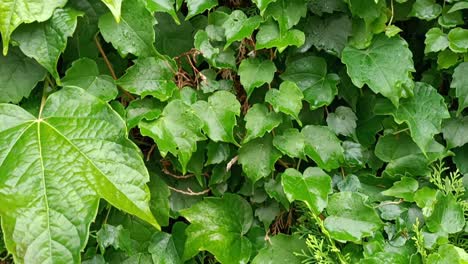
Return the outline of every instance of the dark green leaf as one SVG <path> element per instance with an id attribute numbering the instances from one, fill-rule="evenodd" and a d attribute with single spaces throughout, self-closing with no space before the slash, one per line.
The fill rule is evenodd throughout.
<path id="1" fill-rule="evenodd" d="M 244 88 L 249 98 L 254 89 L 259 87 L 266 83 L 268 84 L 272 82 L 276 69 L 275 65 L 272 61 L 268 60 L 263 60 L 255 58 L 250 58 L 242 61 L 239 67 L 239 71 L 240 81 Z"/>
<path id="2" fill-rule="evenodd" d="M 333 133 L 328 127 L 310 125 L 303 128 L 301 132 L 305 137 L 305 153 L 318 164 L 319 167 L 327 171 L 340 167 L 340 165 L 344 160 L 344 151 L 340 144 L 340 141 Z"/>

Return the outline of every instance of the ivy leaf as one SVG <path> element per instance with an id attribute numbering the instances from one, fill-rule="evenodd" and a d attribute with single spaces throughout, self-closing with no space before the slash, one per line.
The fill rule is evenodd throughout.
<path id="1" fill-rule="evenodd" d="M 424 43 L 426 44 L 424 53 L 437 52 L 444 50 L 449 46 L 449 42 L 447 36 L 447 34 L 443 33 L 441 29 L 439 28 L 431 28 L 426 34 L 425 36 L 426 38 Z"/>
<path id="2" fill-rule="evenodd" d="M 409 15 L 412 16 L 425 20 L 432 20 L 438 17 L 442 12 L 442 6 L 436 3 L 435 0 L 416 0 L 412 7 L 412 9 Z"/>
<path id="3" fill-rule="evenodd" d="M 443 245 L 442 245 L 438 248 L 438 252 L 433 253 L 428 256 L 427 257 L 427 263 L 430 264 L 437 264 L 442 263 L 440 264 L 459 263 L 464 263 L 468 262 L 468 255 L 464 249 L 455 246 L 451 244 L 445 244 Z"/>
<path id="4" fill-rule="evenodd" d="M 332 102 L 337 93 L 337 88 L 336 86 L 339 80 L 338 74 L 327 74 L 327 65 L 324 59 L 320 57 L 310 56 L 304 56 L 304 57 L 288 62 L 286 66 L 286 71 L 281 75 L 281 79 L 295 82 L 303 92 L 304 98 L 310 105 L 310 109 L 316 109 L 329 104 Z"/>
<path id="5" fill-rule="evenodd" d="M 256 257 L 252 260 L 252 264 L 281 264 L 285 263 L 292 264 L 301 264 L 301 258 L 294 254 L 300 252 L 305 252 L 307 248 L 305 240 L 301 239 L 298 235 L 293 235 L 289 236 L 284 234 L 279 234 L 272 237 L 269 241 L 266 247 L 260 250 Z"/>
<path id="6" fill-rule="evenodd" d="M 348 3 L 349 8 L 352 14 L 365 20 L 367 24 L 368 24 L 377 19 L 380 17 L 383 11 L 383 7 L 385 7 L 385 3 L 383 3 L 380 1 L 355 0 L 349 0 Z"/>
<path id="7" fill-rule="evenodd" d="M 432 142 L 434 135 L 440 133 L 442 120 L 445 119 L 450 118 L 447 108 L 444 102 L 444 98 L 430 85 L 423 83 L 416 83 L 414 90 L 414 96 L 410 98 L 406 98 L 401 101 L 399 108 L 392 113 L 396 122 L 400 124 L 406 123 L 410 129 L 411 135 L 415 143 L 420 147 L 424 154 L 426 154 Z"/>
<path id="8" fill-rule="evenodd" d="M 252 0 L 253 3 L 255 3 L 260 11 L 260 13 L 262 16 L 268 6 L 270 4 L 277 1 L 278 0 Z"/>
<path id="9" fill-rule="evenodd" d="M 299 47 L 303 45 L 305 41 L 305 35 L 302 31 L 295 29 L 288 30 L 285 32 L 281 32 L 278 25 L 271 19 L 261 25 L 259 31 L 256 36 L 256 49 L 276 48 L 280 53 L 284 51 L 288 46 L 295 46 Z"/>
<path id="10" fill-rule="evenodd" d="M 269 176 L 273 172 L 276 161 L 281 157 L 281 153 L 273 146 L 272 139 L 272 135 L 265 135 L 264 137 L 252 140 L 242 145 L 239 151 L 239 162 L 242 166 L 243 171 L 250 180 L 254 183 L 260 179 Z"/>
<path id="11" fill-rule="evenodd" d="M 177 90 L 177 87 L 173 80 L 175 74 L 174 72 L 176 67 L 174 62 L 172 60 L 168 60 L 152 57 L 148 57 L 146 58 L 141 58 L 136 60 L 134 65 L 127 69 L 127 72 L 121 78 L 117 80 L 117 84 L 131 93 L 139 95 L 143 97 L 150 95 L 162 101 L 165 101 L 172 97 L 173 93 Z"/>
<path id="12" fill-rule="evenodd" d="M 199 251 L 206 250 L 213 254 L 220 263 L 247 263 L 250 257 L 252 249 L 252 245 L 248 238 L 244 236 L 249 230 L 252 225 L 253 219 L 252 209 L 247 201 L 237 195 L 227 193 L 221 198 L 213 197 L 209 197 L 187 209 L 182 210 L 181 214 L 191 223 L 186 230 L 187 238 L 185 245 L 184 256 L 185 261 L 196 255 Z"/>
<path id="13" fill-rule="evenodd" d="M 284 33 L 298 23 L 301 18 L 306 16 L 307 10 L 307 1 L 303 0 L 277 0 L 270 4 L 269 4 L 264 13 L 261 14 L 266 18 L 272 17 L 279 23 L 280 33 Z"/>
<path id="14" fill-rule="evenodd" d="M 375 37 L 371 45 L 366 50 L 361 50 L 348 46 L 342 51 L 342 61 L 347 67 L 347 71 L 354 85 L 361 88 L 366 84 L 376 93 L 380 93 L 391 100 L 394 105 L 398 107 L 399 99 L 409 97 L 413 94 L 413 89 L 414 85 L 410 74 L 415 71 L 413 64 L 411 51 L 408 48 L 406 41 L 398 37 L 388 38 L 385 35 L 381 34 Z"/>
<path id="15" fill-rule="evenodd" d="M 81 88 L 105 101 L 110 101 L 116 98 L 118 94 L 118 91 L 113 79 L 107 75 L 100 75 L 98 67 L 95 61 L 87 58 L 83 58 L 73 62 L 72 66 L 67 70 L 65 76 L 62 80 L 62 86 L 76 86 Z"/>
<path id="16" fill-rule="evenodd" d="M 196 113 L 204 123 L 203 129 L 210 139 L 216 142 L 220 141 L 233 143 L 234 144 L 238 144 L 234 138 L 233 133 L 234 128 L 237 124 L 236 117 L 240 115 L 240 108 L 241 106 L 235 95 L 226 91 L 219 91 L 208 97 L 208 102 L 204 101 L 199 101 L 192 105 L 192 107 Z"/>
<path id="17" fill-rule="evenodd" d="M 176 247 L 176 243 L 174 240 L 174 236 L 163 232 L 158 232 L 153 235 L 151 239 L 150 246 L 148 247 L 148 251 L 152 256 L 152 263 L 161 264 L 172 264 L 182 263 L 181 257 Z"/>
<path id="18" fill-rule="evenodd" d="M 150 12 L 163 12 L 169 14 L 177 24 L 180 24 L 180 22 L 177 14 L 175 8 L 175 0 L 147 0 L 147 7 Z"/>
<path id="19" fill-rule="evenodd" d="M 0 10 L 2 10 L 0 18 L 0 32 L 2 36 L 3 44 L 3 55 L 6 56 L 8 52 L 8 48 L 11 35 L 13 32 L 19 25 L 24 23 L 41 22 L 48 20 L 53 14 L 56 8 L 62 7 L 66 4 L 67 0 L 44 0 L 40 1 L 20 0 L 15 1 L 4 1 L 0 2 Z"/>
<path id="20" fill-rule="evenodd" d="M 340 141 L 328 127 L 322 126 L 308 125 L 302 129 L 301 133 L 305 136 L 305 152 L 307 156 L 308 156 L 316 162 L 319 167 L 327 171 L 338 168 L 344 160 L 344 151 L 341 145 L 340 146 Z"/>
<path id="21" fill-rule="evenodd" d="M 240 77 L 240 81 L 244 88 L 249 98 L 255 88 L 259 87 L 266 83 L 271 83 L 273 79 L 275 73 L 277 69 L 275 65 L 272 61 L 268 60 L 263 60 L 256 58 L 243 59 L 240 65 L 238 73 Z"/>
<path id="22" fill-rule="evenodd" d="M 458 53 L 466 53 L 468 50 L 468 30 L 466 29 L 460 28 L 458 27 L 453 29 L 448 33 L 449 47 L 453 52 Z"/>
<path id="23" fill-rule="evenodd" d="M 295 83 L 290 81 L 286 81 L 280 84 L 279 89 L 270 89 L 267 93 L 265 97 L 265 101 L 271 104 L 275 112 L 282 112 L 295 118 L 299 125 L 302 126 L 302 122 L 300 120 L 298 116 L 302 108 L 302 102 L 303 96 L 302 92 Z"/>
<path id="24" fill-rule="evenodd" d="M 286 195 L 289 201 L 303 201 L 314 214 L 320 214 L 327 205 L 328 195 L 332 193 L 331 177 L 318 167 L 308 167 L 302 175 L 297 169 L 289 168 L 282 174 L 282 184 Z"/>
<path id="25" fill-rule="evenodd" d="M 466 137 L 468 130 L 468 117 L 459 117 L 458 118 L 452 117 L 451 119 L 445 120 L 442 124 L 442 130 L 444 137 L 447 142 L 447 146 L 450 150 L 450 148 L 459 147 L 465 145 L 468 141 L 468 137 Z"/>
<path id="26" fill-rule="evenodd" d="M 187 7 L 188 9 L 188 13 L 186 19 L 187 20 L 194 16 L 199 14 L 218 5 L 218 1 L 216 0 L 186 0 Z"/>
<path id="27" fill-rule="evenodd" d="M 149 196 L 148 188 L 145 184 L 150 179 L 137 146 L 127 139 L 127 132 L 123 120 L 106 103 L 78 88 L 65 88 L 49 97 L 40 116 L 36 118 L 18 106 L 7 104 L 0 104 L 0 154 L 0 173 L 5 176 L 0 183 L 0 215 L 8 249 L 19 263 L 29 263 L 46 262 L 55 260 L 66 263 L 80 263 L 80 253 L 87 240 L 89 227 L 96 214 L 100 198 L 104 198 L 111 204 L 121 210 L 137 216 L 159 228 L 148 206 Z M 31 229 L 31 221 L 37 224 Z"/>
<path id="28" fill-rule="evenodd" d="M 137 126 L 141 120 L 145 119 L 150 121 L 155 119 L 159 117 L 162 112 L 164 107 L 160 101 L 154 98 L 142 98 L 144 99 L 139 99 L 131 101 L 126 109 L 126 116 L 127 128 L 129 129 L 133 128 Z"/>
<path id="29" fill-rule="evenodd" d="M 43 23 L 26 24 L 16 30 L 12 37 L 13 40 L 18 43 L 20 48 L 24 54 L 34 59 L 51 73 L 54 78 L 59 81 L 59 75 L 57 71 L 57 63 L 60 56 L 67 46 L 67 38 L 72 36 L 77 24 L 77 20 L 78 16 L 82 16 L 81 12 L 71 9 L 56 9 L 50 20 Z"/>
<path id="30" fill-rule="evenodd" d="M 302 51 L 306 51 L 313 45 L 319 50 L 323 50 L 336 56 L 340 56 L 342 51 L 346 45 L 348 38 L 352 32 L 352 22 L 348 16 L 344 15 L 335 15 L 333 16 L 320 18 L 316 16 L 312 16 L 307 19 L 304 30 L 306 35 L 305 44 L 299 49 Z"/>
<path id="31" fill-rule="evenodd" d="M 186 172 L 187 165 L 192 155 L 197 149 L 197 142 L 206 139 L 201 132 L 203 125 L 203 121 L 199 119 L 197 115 L 193 112 L 192 108 L 179 99 L 168 102 L 161 115 L 157 120 L 151 121 L 142 120 L 139 124 L 141 134 L 145 136 L 149 136 L 154 139 L 162 156 L 165 157 L 169 152 L 178 158 L 184 175 Z"/>
<path id="32" fill-rule="evenodd" d="M 266 132 L 270 132 L 276 127 L 280 125 L 282 121 L 281 115 L 273 112 L 269 112 L 266 106 L 262 104 L 254 104 L 249 110 L 246 115 L 244 119 L 246 123 L 245 127 L 247 132 L 243 142 L 246 143 L 251 140 L 255 138 L 262 137 Z"/>
<path id="33" fill-rule="evenodd" d="M 17 103 L 21 101 L 24 97 L 28 97 L 33 89 L 37 84 L 37 83 L 45 78 L 46 74 L 46 70 L 35 61 L 27 57 L 16 48 L 12 48 L 7 56 L 0 56 L 0 103 L 4 103 L 8 102 Z"/>
<path id="34" fill-rule="evenodd" d="M 125 0 L 122 5 L 122 15 L 119 23 L 116 22 L 111 13 L 106 14 L 100 17 L 98 25 L 101 33 L 104 39 L 115 47 L 124 58 L 127 54 L 132 54 L 141 58 L 143 57 L 158 56 L 159 54 L 154 47 L 155 35 L 153 27 L 156 23 L 154 16 L 147 10 L 145 4 L 139 0 Z"/>
<path id="35" fill-rule="evenodd" d="M 121 225 L 115 226 L 107 224 L 104 224 L 100 230 L 96 234 L 96 239 L 102 251 L 105 252 L 105 248 L 111 246 L 117 250 L 122 250 L 126 252 L 130 252 L 132 247 L 131 240 L 129 230 L 127 230 Z"/>
<path id="36" fill-rule="evenodd" d="M 281 134 L 275 136 L 273 140 L 273 145 L 284 154 L 290 157 L 296 158 L 305 159 L 305 155 L 304 151 L 305 147 L 305 139 L 304 135 L 294 128 L 284 130 Z"/>
<path id="37" fill-rule="evenodd" d="M 435 201 L 433 208 L 432 213 L 426 220 L 426 225 L 429 231 L 436 233 L 441 231 L 450 234 L 460 232 L 463 228 L 465 224 L 465 220 L 462 207 L 451 194 L 445 195 L 439 193 Z"/>
<path id="38" fill-rule="evenodd" d="M 461 113 L 468 105 L 468 77 L 466 73 L 467 73 L 468 69 L 468 62 L 464 62 L 460 64 L 455 68 L 452 78 L 453 77 L 450 87 L 455 89 L 457 98 L 458 98 L 458 113 Z"/>
<path id="39" fill-rule="evenodd" d="M 342 106 L 336 108 L 335 112 L 328 115 L 326 120 L 328 125 L 337 135 L 340 134 L 346 136 L 354 135 L 357 124 L 356 125 L 357 118 L 351 108 Z"/>
<path id="40" fill-rule="evenodd" d="M 405 201 L 409 202 L 413 202 L 415 198 L 413 198 L 415 193 L 418 189 L 418 183 L 415 179 L 407 177 L 402 177 L 400 181 L 395 182 L 392 187 L 382 192 L 383 195 L 387 196 L 391 196 L 404 199 Z"/>
<path id="41" fill-rule="evenodd" d="M 234 41 L 239 41 L 252 35 L 253 31 L 258 28 L 263 19 L 259 16 L 247 17 L 243 11 L 239 10 L 234 10 L 229 16 L 229 18 L 223 23 L 222 27 L 224 28 L 226 39 L 226 43 L 224 47 L 225 49 L 231 45 Z"/>
<path id="42" fill-rule="evenodd" d="M 121 11 L 122 1 L 124 0 L 101 0 L 109 9 L 114 17 L 114 18 L 118 24 L 120 21 Z"/>
<path id="43" fill-rule="evenodd" d="M 168 15 L 164 13 L 157 13 L 156 18 L 159 26 L 155 26 L 155 37 L 158 41 L 155 43 L 157 50 L 163 54 L 173 57 L 177 56 L 181 54 L 190 50 L 193 46 L 193 37 L 194 27 L 190 21 L 183 21 L 179 24 L 176 23 L 173 18 Z"/>
<path id="44" fill-rule="evenodd" d="M 340 192 L 330 196 L 327 209 L 329 216 L 325 219 L 324 224 L 325 227 L 329 232 L 332 238 L 343 241 L 351 241 L 355 243 L 360 243 L 362 238 L 371 236 L 384 225 L 383 224 L 374 208 L 369 205 L 366 201 L 367 197 L 361 194 L 354 192 Z"/>

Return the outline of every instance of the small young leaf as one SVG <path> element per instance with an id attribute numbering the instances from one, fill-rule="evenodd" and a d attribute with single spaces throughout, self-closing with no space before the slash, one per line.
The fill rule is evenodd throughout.
<path id="1" fill-rule="evenodd" d="M 442 32 L 443 31 L 439 28 L 431 28 L 426 34 L 425 36 L 426 38 L 424 43 L 426 44 L 424 53 L 437 52 L 444 50 L 449 47 L 449 42 L 446 34 Z"/>
<path id="2" fill-rule="evenodd" d="M 330 198 L 327 209 L 328 216 L 324 222 L 325 228 L 329 231 L 332 238 L 343 241 L 351 241 L 355 243 L 360 243 L 362 238 L 371 236 L 378 230 L 382 228 L 383 224 L 374 208 L 369 205 L 366 201 L 367 197 L 361 194 L 353 192 L 341 192 L 333 194 Z"/>
<path id="3" fill-rule="evenodd" d="M 449 47 L 453 52 L 458 53 L 466 53 L 468 50 L 468 29 L 464 29 L 458 27 L 453 29 L 448 33 Z"/>
<path id="4" fill-rule="evenodd" d="M 248 202 L 239 196 L 234 194 L 225 194 L 222 198 L 212 197 L 206 198 L 188 209 L 182 210 L 181 214 L 191 223 L 186 230 L 187 238 L 185 245 L 184 256 L 184 260 L 187 260 L 194 256 L 200 251 L 206 250 L 213 254 L 220 263 L 247 263 L 250 257 L 252 248 L 251 242 L 245 236 L 252 225 L 253 219 L 252 209 Z"/>
<path id="5" fill-rule="evenodd" d="M 412 16 L 416 17 L 420 19 L 428 20 L 432 20 L 436 18 L 441 14 L 442 10 L 442 6 L 438 4 L 437 4 L 435 0 L 416 0 L 409 15 Z"/>
<path id="6" fill-rule="evenodd" d="M 298 23 L 301 18 L 306 16 L 307 10 L 307 0 L 277 0 L 267 6 L 263 14 L 264 18 L 273 17 L 279 23 L 280 33 L 284 33 Z"/>
<path id="7" fill-rule="evenodd" d="M 274 112 L 269 112 L 266 106 L 262 104 L 254 104 L 249 110 L 246 115 L 244 119 L 246 122 L 245 126 L 247 131 L 246 135 L 243 141 L 245 143 L 255 138 L 262 137 L 266 132 L 270 132 L 272 130 L 276 127 L 280 125 L 282 119 L 281 115 Z"/>
<path id="8" fill-rule="evenodd" d="M 383 195 L 387 196 L 391 196 L 401 198 L 408 202 L 413 202 L 415 198 L 413 198 L 415 193 L 418 189 L 418 183 L 415 179 L 407 177 L 402 177 L 400 181 L 394 183 L 392 187 L 382 192 Z"/>
<path id="9" fill-rule="evenodd" d="M 145 4 L 140 0 L 125 0 L 122 5 L 122 15 L 119 23 L 116 21 L 111 13 L 106 14 L 100 17 L 98 25 L 102 35 L 107 42 L 111 42 L 114 47 L 118 50 L 120 54 L 124 57 L 129 54 L 133 54 L 140 57 L 158 56 L 159 54 L 154 47 L 155 35 L 153 27 L 156 23 L 154 16 L 147 10 Z"/>
<path id="10" fill-rule="evenodd" d="M 116 98 L 118 94 L 118 90 L 114 81 L 111 76 L 105 75 L 100 75 L 98 67 L 95 61 L 87 58 L 83 58 L 73 62 L 72 66 L 67 70 L 65 76 L 62 80 L 62 86 L 74 86 L 79 87 L 83 89 L 97 97 L 105 101 L 110 101 Z"/>
<path id="11" fill-rule="evenodd" d="M 143 58 L 136 60 L 134 65 L 127 69 L 127 73 L 117 80 L 117 84 L 131 93 L 139 95 L 143 97 L 150 95 L 162 101 L 165 101 L 169 99 L 177 88 L 177 87 L 173 80 L 175 73 L 174 74 L 175 64 L 173 61 L 153 57 Z"/>
<path id="12" fill-rule="evenodd" d="M 259 16 L 248 17 L 240 10 L 234 10 L 229 16 L 229 17 L 222 25 L 225 31 L 226 40 L 225 49 L 229 46 L 235 41 L 239 41 L 252 35 L 253 31 L 258 28 L 263 19 Z"/>
<path id="13" fill-rule="evenodd" d="M 275 73 L 277 69 L 272 61 L 268 60 L 263 60 L 256 58 L 243 59 L 240 65 L 238 73 L 240 77 L 240 81 L 244 88 L 249 98 L 255 88 L 257 88 L 266 83 L 268 84 L 272 82 Z"/>
<path id="14" fill-rule="evenodd" d="M 261 25 L 259 31 L 256 36 L 257 41 L 256 46 L 257 49 L 277 48 L 280 53 L 284 51 L 288 46 L 295 46 L 299 47 L 303 45 L 305 41 L 305 36 L 303 32 L 299 30 L 295 29 L 288 30 L 285 32 L 281 32 L 277 23 L 270 19 L 266 22 Z"/>
<path id="15" fill-rule="evenodd" d="M 301 127 L 302 123 L 300 120 L 298 115 L 302 108 L 302 102 L 303 96 L 302 92 L 295 83 L 290 81 L 286 81 L 280 84 L 279 89 L 270 89 L 267 93 L 265 97 L 265 101 L 271 104 L 275 112 L 282 112 L 295 118 Z"/>
<path id="16" fill-rule="evenodd" d="M 313 159 L 317 164 L 321 168 L 327 171 L 338 168 L 344 160 L 344 151 L 341 145 L 340 146 L 340 141 L 328 127 L 310 125 L 303 128 L 301 132 L 305 137 L 305 151 L 306 155 Z"/>
<path id="17" fill-rule="evenodd" d="M 229 92 L 225 91 L 219 91 L 208 97 L 208 102 L 204 101 L 199 101 L 192 105 L 192 107 L 196 113 L 204 123 L 203 129 L 210 139 L 216 142 L 220 141 L 225 142 L 229 142 L 237 145 L 237 143 L 233 135 L 233 130 L 237 123 L 236 117 L 240 115 L 240 104 L 237 99 L 236 96 Z"/>
<path id="18" fill-rule="evenodd" d="M 320 168 L 314 167 L 309 167 L 302 174 L 295 169 L 289 168 L 282 174 L 282 184 L 286 195 L 289 201 L 301 201 L 305 202 L 309 209 L 313 211 L 316 214 L 320 214 L 327 205 L 328 195 L 332 193 L 331 177 L 324 172 Z"/>
<path id="19" fill-rule="evenodd" d="M 269 176 L 273 172 L 276 161 L 281 157 L 281 153 L 273 146 L 272 139 L 271 135 L 265 135 L 264 137 L 252 140 L 242 145 L 239 151 L 239 162 L 242 166 L 242 168 L 247 177 L 254 183 L 260 179 Z"/>

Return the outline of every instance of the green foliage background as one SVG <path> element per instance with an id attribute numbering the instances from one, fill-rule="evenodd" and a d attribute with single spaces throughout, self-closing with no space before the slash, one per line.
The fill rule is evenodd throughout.
<path id="1" fill-rule="evenodd" d="M 1 220 L 0 263 L 412 263 L 468 263 L 468 111 L 468 0 L 127 0 L 0 0 L 0 30 L 3 54 L 0 58 L 0 214 Z"/>

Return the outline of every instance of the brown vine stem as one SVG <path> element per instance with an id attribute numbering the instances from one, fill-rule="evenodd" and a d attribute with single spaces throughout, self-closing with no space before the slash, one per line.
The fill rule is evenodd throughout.
<path id="1" fill-rule="evenodd" d="M 238 161 L 238 157 L 239 158 L 237 154 L 235 157 L 230 160 L 226 166 L 226 172 L 230 170 L 234 164 Z"/>
<path id="2" fill-rule="evenodd" d="M 177 189 L 173 187 L 169 186 L 168 187 L 169 189 L 176 192 L 186 195 L 193 196 L 197 196 L 206 194 L 210 192 L 210 189 L 207 189 L 200 192 L 194 192 L 189 188 L 188 187 L 187 191 Z"/>
<path id="3" fill-rule="evenodd" d="M 177 179 L 186 179 L 190 178 L 194 176 L 194 174 L 178 175 L 175 174 L 171 172 L 165 167 L 162 168 L 163 173 Z"/>

